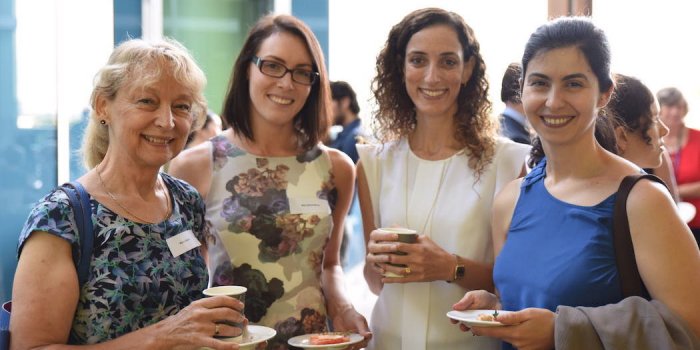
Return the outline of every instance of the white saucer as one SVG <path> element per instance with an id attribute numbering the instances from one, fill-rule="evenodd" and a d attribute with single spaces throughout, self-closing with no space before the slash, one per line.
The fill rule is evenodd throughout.
<path id="1" fill-rule="evenodd" d="M 501 323 L 496 321 L 483 321 L 478 319 L 479 315 L 484 314 L 492 315 L 494 312 L 494 310 L 470 310 L 460 311 L 452 310 L 447 313 L 447 317 L 461 322 L 470 327 L 496 327 L 505 326 Z M 498 314 L 506 314 L 512 311 L 498 310 Z"/>
<path id="2" fill-rule="evenodd" d="M 276 331 L 272 328 L 256 325 L 248 325 L 248 335 L 245 337 L 244 342 L 239 343 L 239 337 L 223 338 L 219 340 L 227 342 L 234 342 L 240 345 L 240 350 L 251 350 L 255 349 L 256 345 L 264 341 L 266 341 L 272 338 L 276 335 Z M 203 347 L 198 350 L 209 350 L 212 348 Z"/>
<path id="3" fill-rule="evenodd" d="M 677 209 L 679 214 L 684 221 L 684 222 L 688 223 L 689 222 L 695 217 L 696 213 L 696 207 L 691 204 L 687 202 L 678 202 L 677 205 Z"/>
<path id="4" fill-rule="evenodd" d="M 316 345 L 310 344 L 310 340 L 311 336 L 317 334 L 307 334 L 294 337 L 289 339 L 288 342 L 289 345 L 302 348 L 315 349 L 336 349 L 334 350 L 344 349 L 350 345 L 357 343 L 363 340 L 365 338 L 359 334 L 355 333 L 351 333 L 346 335 L 351 339 L 349 341 L 341 343 L 334 344 Z"/>

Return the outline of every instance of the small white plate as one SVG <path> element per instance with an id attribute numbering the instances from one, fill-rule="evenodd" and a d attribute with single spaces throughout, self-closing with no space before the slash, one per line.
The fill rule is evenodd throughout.
<path id="1" fill-rule="evenodd" d="M 240 345 L 240 349 L 254 349 L 254 345 L 270 339 L 276 335 L 276 331 L 272 328 L 256 325 L 248 325 L 248 335 Z M 236 338 L 230 338 L 226 339 L 220 339 L 226 341 L 233 340 Z"/>
<path id="2" fill-rule="evenodd" d="M 678 202 L 677 205 L 677 209 L 679 214 L 684 221 L 684 222 L 688 223 L 689 222 L 695 217 L 696 213 L 696 209 L 691 203 L 685 202 Z"/>
<path id="3" fill-rule="evenodd" d="M 351 333 L 346 335 L 351 339 L 347 342 L 334 344 L 314 345 L 310 343 L 311 336 L 319 333 L 314 334 L 307 334 L 294 337 L 288 340 L 288 344 L 292 346 L 311 349 L 343 349 L 351 345 L 362 341 L 364 337 L 356 333 Z"/>
<path id="4" fill-rule="evenodd" d="M 501 323 L 496 321 L 483 321 L 478 319 L 479 315 L 484 314 L 493 315 L 494 310 L 472 310 L 458 311 L 452 310 L 447 313 L 447 317 L 461 322 L 470 327 L 478 326 L 479 327 L 496 327 L 505 326 Z M 511 313 L 511 311 L 499 310 L 498 311 L 499 314 L 504 314 Z"/>

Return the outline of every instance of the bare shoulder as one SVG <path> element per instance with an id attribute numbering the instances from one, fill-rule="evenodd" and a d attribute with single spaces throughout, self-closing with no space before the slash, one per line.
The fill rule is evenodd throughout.
<path id="1" fill-rule="evenodd" d="M 207 164 L 211 164 L 211 142 L 205 142 L 194 147 L 182 151 L 180 154 L 170 161 L 169 173 L 174 176 L 178 177 L 178 173 L 185 171 L 192 168 L 202 166 Z"/>
<path id="2" fill-rule="evenodd" d="M 673 209 L 674 202 L 668 189 L 664 185 L 651 180 L 643 179 L 638 181 L 629 193 L 628 202 L 628 209 L 646 210 L 644 209 L 653 210 L 661 205 Z"/>
<path id="3" fill-rule="evenodd" d="M 494 247 L 494 253 L 497 257 L 504 244 L 508 230 L 510 226 L 515 207 L 519 197 L 521 184 L 523 180 L 521 177 L 506 184 L 502 190 L 497 195 L 494 201 L 493 205 L 491 222 L 492 224 L 492 235 Z"/>
<path id="4" fill-rule="evenodd" d="M 513 180 L 506 184 L 500 192 L 496 195 L 494 203 L 494 208 L 497 206 L 509 206 L 514 207 L 519 197 L 521 184 L 522 184 L 523 178 L 518 178 Z"/>
<path id="5" fill-rule="evenodd" d="M 354 173 L 356 167 L 348 155 L 336 149 L 324 146 L 322 146 L 328 154 L 334 173 L 339 172 L 349 172 Z"/>
<path id="6" fill-rule="evenodd" d="M 212 165 L 211 142 L 205 142 L 182 152 L 169 163 L 168 173 L 173 176 L 187 182 L 196 188 L 205 199 L 208 193 L 212 172 Z"/>
<path id="7" fill-rule="evenodd" d="M 627 206 L 628 215 L 631 220 L 638 217 L 647 219 L 652 218 L 660 220 L 666 220 L 672 217 L 679 219 L 672 196 L 667 188 L 661 184 L 650 180 L 643 179 L 636 183 L 628 195 Z"/>

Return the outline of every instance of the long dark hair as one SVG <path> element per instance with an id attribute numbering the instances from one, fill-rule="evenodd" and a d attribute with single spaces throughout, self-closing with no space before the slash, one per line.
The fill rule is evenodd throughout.
<path id="1" fill-rule="evenodd" d="M 315 146 L 325 135 L 329 124 L 331 115 L 330 90 L 322 51 L 319 42 L 307 25 L 295 17 L 287 15 L 268 15 L 260 19 L 249 32 L 234 66 L 228 90 L 225 98 L 222 115 L 235 132 L 251 141 L 255 141 L 251 125 L 251 102 L 249 92 L 249 81 L 246 73 L 251 64 L 251 60 L 265 40 L 274 33 L 285 32 L 299 37 L 306 45 L 313 59 L 313 70 L 319 73 L 319 79 L 313 84 L 306 102 L 300 111 L 294 118 L 295 129 L 299 138 L 301 147 L 308 150 Z"/>

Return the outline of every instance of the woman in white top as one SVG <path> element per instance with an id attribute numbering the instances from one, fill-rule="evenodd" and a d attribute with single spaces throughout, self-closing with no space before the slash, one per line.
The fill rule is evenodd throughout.
<path id="1" fill-rule="evenodd" d="M 492 200 L 501 187 L 521 174 L 529 147 L 497 138 L 494 121 L 489 117 L 490 103 L 487 99 L 488 85 L 485 75 L 485 66 L 472 30 L 459 15 L 439 9 L 429 8 L 412 12 L 391 30 L 386 45 L 377 59 L 377 75 L 374 80 L 373 91 L 378 103 L 377 135 L 385 144 L 359 146 L 358 184 L 367 248 L 365 275 L 371 290 L 379 296 L 371 321 L 373 338 L 367 349 L 465 349 L 464 337 L 446 321 L 445 313 L 451 309 L 451 301 L 469 289 L 493 289 L 492 273 L 493 257 L 489 223 Z M 419 232 L 417 244 L 398 243 L 396 234 L 381 233 L 376 227 L 403 226 Z M 467 348 L 478 349 L 496 349 L 499 343 L 489 339 L 474 337 Z M 387 271 L 400 276 L 392 278 L 383 276 Z M 403 256 L 388 254 L 396 251 L 406 252 Z M 401 264 L 405 267 L 392 266 L 387 263 Z"/>

